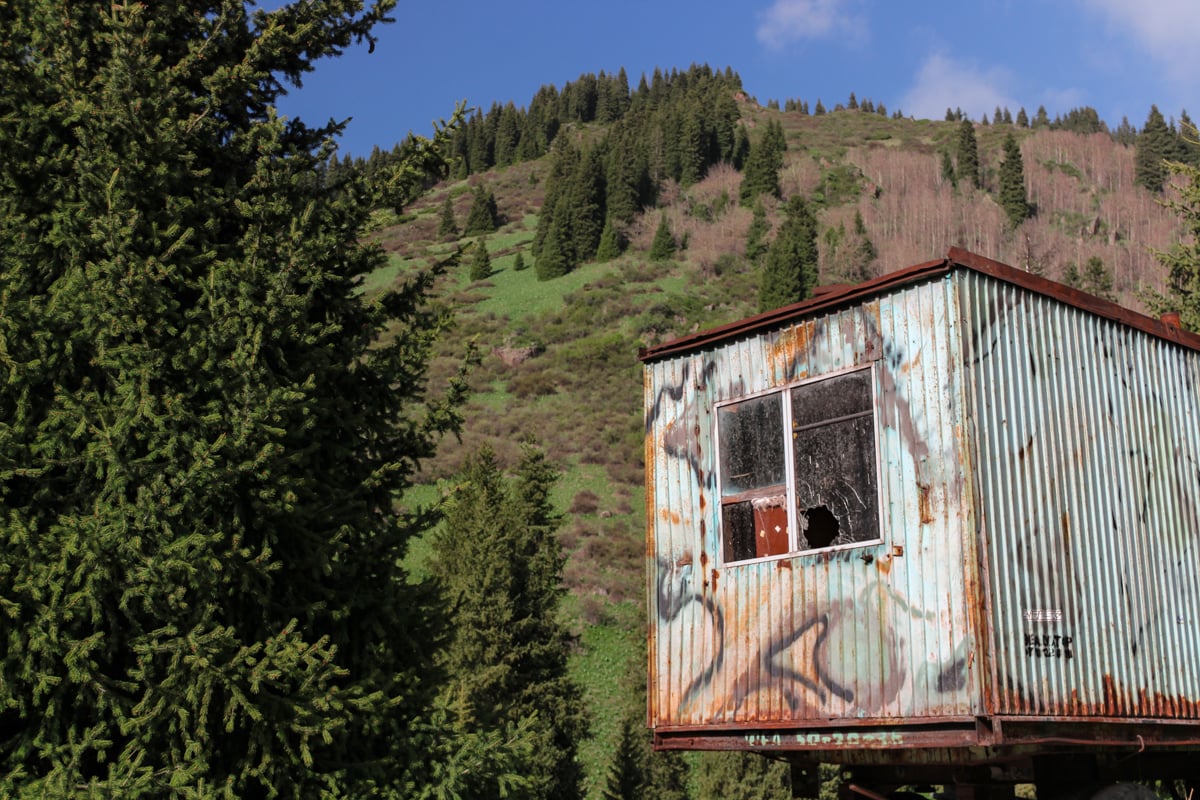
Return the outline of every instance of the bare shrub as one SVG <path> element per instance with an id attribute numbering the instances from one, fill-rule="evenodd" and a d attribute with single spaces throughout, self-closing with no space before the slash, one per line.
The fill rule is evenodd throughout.
<path id="1" fill-rule="evenodd" d="M 577 492 L 573 498 L 570 506 L 568 512 L 572 514 L 592 514 L 596 513 L 599 507 L 599 497 L 594 492 L 585 489 Z"/>

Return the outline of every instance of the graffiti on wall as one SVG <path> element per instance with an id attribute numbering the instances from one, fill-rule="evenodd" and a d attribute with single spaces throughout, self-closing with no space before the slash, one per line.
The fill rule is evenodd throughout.
<path id="1" fill-rule="evenodd" d="M 684 362 L 677 383 L 657 386 L 646 415 L 647 429 L 668 461 L 684 466 L 698 503 L 691 524 L 680 525 L 683 535 L 655 537 L 657 640 L 660 646 L 658 676 L 679 693 L 660 697 L 658 715 L 665 722 L 828 717 L 834 714 L 863 717 L 907 713 L 929 696 L 946 695 L 960 712 L 971 663 L 964 622 L 952 619 L 943 598 L 928 608 L 930 597 L 909 598 L 911 579 L 897 580 L 905 548 L 899 533 L 873 547 L 790 556 L 771 564 L 716 566 L 720 520 L 712 501 L 717 491 L 711 429 L 713 400 L 738 398 L 749 391 L 747 376 L 720 369 L 717 353 Z M 876 361 L 877 421 L 891 461 L 880 468 L 896 470 L 913 484 L 904 490 L 915 499 L 905 516 L 892 515 L 892 520 L 917 532 L 916 549 L 908 549 L 910 560 L 920 552 L 920 526 L 933 523 L 961 491 L 961 469 L 950 472 L 936 465 L 957 456 L 931 450 L 954 446 L 942 436 L 933 443 L 927 435 L 928 422 L 909 398 L 923 378 L 912 376 L 939 356 L 889 339 L 880 332 L 878 307 L 846 312 L 840 322 L 806 321 L 769 337 L 763 369 L 777 386 Z M 678 475 L 678 469 L 670 463 L 655 466 L 655 475 Z M 927 652 L 929 642 L 939 642 L 938 652 Z"/>

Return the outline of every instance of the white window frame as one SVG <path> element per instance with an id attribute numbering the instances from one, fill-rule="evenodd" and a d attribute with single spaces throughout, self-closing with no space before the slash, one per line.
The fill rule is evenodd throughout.
<path id="1" fill-rule="evenodd" d="M 713 419 L 717 505 L 718 559 L 723 565 L 739 566 L 773 561 L 800 556 L 826 553 L 879 545 L 883 540 L 884 515 L 881 465 L 877 361 L 809 377 L 784 385 L 723 400 L 714 404 Z M 796 487 L 795 448 L 792 433 L 793 417 L 791 392 L 800 387 L 863 371 L 870 371 L 870 414 L 872 422 L 872 439 L 877 529 L 875 538 L 819 548 L 801 548 L 799 534 L 800 527 Z M 787 552 L 747 559 L 727 560 L 725 554 L 724 510 L 727 502 L 723 494 L 724 478 L 721 468 L 720 408 L 775 394 L 782 405 L 782 434 L 784 441 L 785 499 L 788 523 L 789 548 Z M 818 424 L 836 423 L 839 418 L 831 418 Z"/>

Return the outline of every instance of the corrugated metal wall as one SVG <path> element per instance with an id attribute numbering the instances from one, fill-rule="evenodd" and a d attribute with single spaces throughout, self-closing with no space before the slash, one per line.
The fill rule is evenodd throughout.
<path id="1" fill-rule="evenodd" d="M 706 725 L 758 727 L 760 723 L 948 718 L 981 713 L 982 684 L 975 633 L 978 619 L 970 472 L 964 464 L 963 379 L 956 291 L 949 277 L 905 288 L 876 301 L 805 321 L 766 336 L 754 336 L 684 356 L 652 361 L 646 365 L 648 515 L 650 519 L 651 722 L 660 727 Z M 727 566 L 720 563 L 719 531 L 720 503 L 714 477 L 714 403 L 856 366 L 874 364 L 879 450 L 881 543 Z"/>
<path id="2" fill-rule="evenodd" d="M 958 277 L 967 332 L 966 353 L 970 376 L 980 512 L 990 576 L 996 679 L 996 714 L 1196 718 L 1200 699 L 1200 551 L 1200 354 L 1067 305 L 972 272 L 960 271 Z"/>

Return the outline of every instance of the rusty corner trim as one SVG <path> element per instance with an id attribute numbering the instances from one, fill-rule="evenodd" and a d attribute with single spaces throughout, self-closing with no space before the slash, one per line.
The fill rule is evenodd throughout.
<path id="1" fill-rule="evenodd" d="M 694 350 L 702 346 L 773 328 L 814 313 L 853 304 L 891 289 L 947 274 L 961 267 L 1050 298 L 1192 350 L 1200 351 L 1200 334 L 1186 331 L 1161 319 L 1156 319 L 1071 287 L 1027 272 L 958 247 L 951 247 L 946 257 L 891 272 L 853 286 L 839 285 L 818 288 L 810 298 L 797 303 L 673 340 L 660 345 L 639 350 L 638 356 L 641 361 L 648 362 Z"/>

